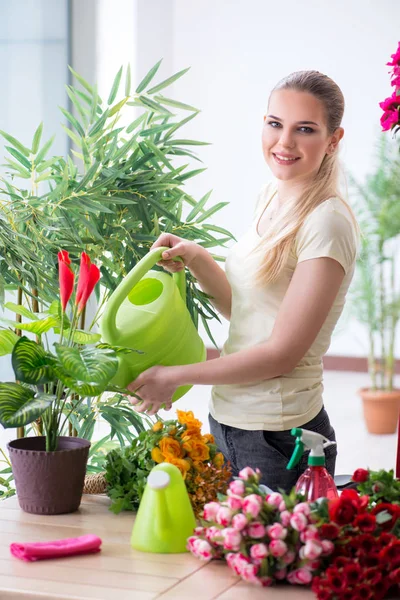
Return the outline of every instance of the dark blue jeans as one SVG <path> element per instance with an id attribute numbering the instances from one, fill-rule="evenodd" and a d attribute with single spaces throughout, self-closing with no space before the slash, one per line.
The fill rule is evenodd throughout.
<path id="1" fill-rule="evenodd" d="M 309 452 L 305 452 L 301 460 L 297 466 L 290 470 L 286 468 L 295 446 L 295 437 L 291 435 L 291 430 L 278 431 L 258 430 L 247 430 L 221 424 L 209 415 L 210 430 L 214 437 L 216 445 L 223 454 L 226 460 L 230 462 L 233 476 L 238 476 L 239 471 L 247 466 L 254 469 L 258 467 L 261 472 L 261 483 L 275 491 L 279 489 L 289 492 L 307 467 L 307 461 Z M 335 432 L 330 423 L 329 416 L 323 407 L 318 415 L 310 421 L 300 427 L 319 433 L 331 440 L 336 440 Z M 326 467 L 329 473 L 334 476 L 337 448 L 335 444 L 325 449 Z"/>

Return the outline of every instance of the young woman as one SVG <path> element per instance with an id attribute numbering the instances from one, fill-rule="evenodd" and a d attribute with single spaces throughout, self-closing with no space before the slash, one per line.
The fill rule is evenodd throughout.
<path id="1" fill-rule="evenodd" d="M 335 82 L 317 71 L 294 72 L 278 83 L 271 93 L 262 133 L 262 147 L 265 160 L 276 180 L 263 188 L 259 196 L 254 222 L 248 232 L 229 252 L 225 273 L 203 247 L 170 234 L 162 234 L 154 245 L 170 247 L 159 264 L 171 273 L 185 267 L 172 260 L 179 255 L 220 313 L 230 321 L 229 337 L 219 358 L 199 364 L 171 367 L 155 366 L 142 374 L 128 386 L 144 400 L 130 399 L 136 410 L 154 415 L 163 403 L 170 409 L 172 393 L 182 384 L 213 384 L 209 410 L 210 429 L 220 450 L 231 463 L 234 476 L 245 466 L 261 469 L 263 483 L 273 489 L 291 489 L 306 466 L 306 456 L 295 470 L 285 470 L 295 444 L 290 428 L 299 427 L 318 432 L 334 441 L 335 434 L 323 405 L 323 356 L 329 348 L 332 333 L 344 306 L 346 294 L 354 273 L 359 234 L 357 223 L 351 209 L 339 192 L 338 150 L 344 131 L 341 125 L 344 109 L 343 95 Z M 326 450 L 328 470 L 333 476 L 337 451 L 334 445 Z"/>

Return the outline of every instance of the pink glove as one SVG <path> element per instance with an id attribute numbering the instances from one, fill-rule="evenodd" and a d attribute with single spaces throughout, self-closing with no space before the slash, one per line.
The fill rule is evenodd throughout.
<path id="1" fill-rule="evenodd" d="M 99 552 L 102 541 L 99 537 L 90 534 L 77 537 L 58 540 L 48 542 L 28 543 L 24 544 L 14 543 L 10 544 L 10 550 L 13 555 L 18 558 L 25 561 L 35 561 L 43 559 L 55 558 L 74 555 Z"/>

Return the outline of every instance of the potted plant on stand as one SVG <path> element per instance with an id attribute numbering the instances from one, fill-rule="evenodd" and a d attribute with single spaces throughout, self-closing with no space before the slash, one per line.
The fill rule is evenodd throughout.
<path id="1" fill-rule="evenodd" d="M 379 150 L 377 167 L 374 173 L 367 178 L 365 185 L 360 185 L 351 176 L 351 182 L 357 193 L 355 209 L 363 233 L 353 289 L 352 302 L 354 316 L 367 328 L 369 345 L 368 356 L 368 369 L 370 377 L 370 386 L 359 390 L 363 403 L 364 414 L 368 431 L 377 434 L 392 433 L 396 431 L 400 405 L 400 390 L 394 387 L 396 337 L 400 315 L 400 292 L 396 264 L 400 243 L 400 163 L 397 143 L 389 142 L 386 137 L 382 137 Z"/>
<path id="2" fill-rule="evenodd" d="M 100 335 L 77 329 L 79 318 L 100 276 L 100 272 L 86 253 L 82 253 L 78 281 L 71 318 L 66 313 L 67 306 L 74 291 L 75 276 L 68 253 L 62 250 L 58 255 L 59 264 L 60 302 L 54 300 L 46 313 L 34 313 L 21 306 L 15 305 L 14 311 L 30 319 L 30 323 L 19 323 L 18 327 L 36 335 L 35 341 L 25 336 L 19 337 L 10 329 L 0 330 L 0 348 L 3 353 L 10 352 L 16 382 L 0 383 L 0 423 L 6 428 L 23 427 L 41 417 L 44 436 L 20 438 L 10 442 L 8 446 L 20 506 L 24 511 L 39 514 L 58 514 L 76 511 L 80 504 L 90 443 L 87 439 L 63 435 L 68 427 L 69 417 L 85 399 L 100 395 L 103 391 L 111 389 L 110 382 L 118 368 L 117 349 L 98 343 Z M 48 331 L 59 336 L 58 342 L 54 342 L 55 352 L 50 351 L 47 336 Z M 8 322 L 11 327 L 15 327 L 16 323 Z"/>

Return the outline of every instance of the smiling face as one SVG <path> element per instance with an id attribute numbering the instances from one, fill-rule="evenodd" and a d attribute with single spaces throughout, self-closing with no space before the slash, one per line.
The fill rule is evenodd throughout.
<path id="1" fill-rule="evenodd" d="M 264 123 L 262 134 L 262 146 L 264 157 L 274 176 L 279 180 L 303 182 L 315 176 L 326 153 L 332 153 L 344 133 L 342 128 L 338 128 L 333 135 L 328 135 L 324 107 L 321 101 L 309 93 L 290 89 L 281 89 L 272 93 Z"/>

